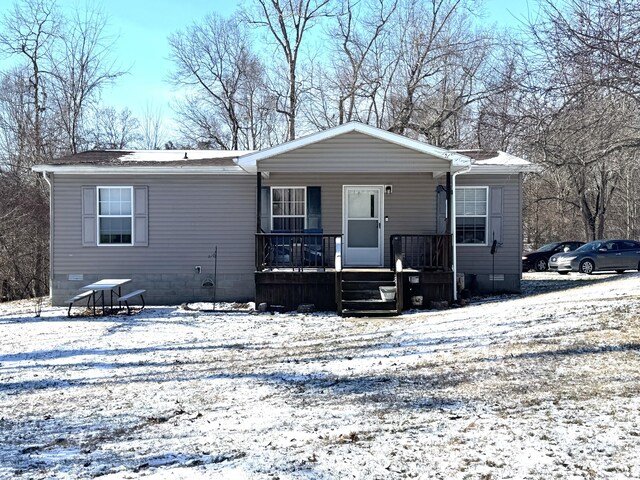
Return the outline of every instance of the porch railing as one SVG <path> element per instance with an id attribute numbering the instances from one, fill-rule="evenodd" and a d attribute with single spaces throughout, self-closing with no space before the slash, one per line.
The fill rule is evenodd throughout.
<path id="1" fill-rule="evenodd" d="M 443 271 L 450 271 L 452 268 L 452 259 L 451 255 L 452 241 L 451 235 L 403 235 L 395 234 L 390 236 L 390 259 L 401 258 L 404 268 L 410 268 L 420 270 Z"/>
<path id="2" fill-rule="evenodd" d="M 288 269 L 300 271 L 307 269 L 318 269 L 335 268 L 336 239 L 341 238 L 341 234 L 299 233 L 257 233 L 256 238 L 256 271 L 262 271 L 268 269 Z"/>

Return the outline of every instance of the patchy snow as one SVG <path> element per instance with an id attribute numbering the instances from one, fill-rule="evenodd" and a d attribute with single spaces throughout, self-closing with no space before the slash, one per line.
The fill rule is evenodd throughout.
<path id="1" fill-rule="evenodd" d="M 65 318 L 66 309 L 44 306 L 41 317 L 35 318 L 33 300 L 0 305 L 0 477 L 47 478 L 221 478 L 225 479 L 434 478 L 640 478 L 640 274 L 559 276 L 558 274 L 525 274 L 524 295 L 476 298 L 467 307 L 435 312 L 417 312 L 387 319 L 350 319 L 328 314 L 224 314 L 200 312 L 174 307 L 149 307 L 139 315 Z"/>
<path id="2" fill-rule="evenodd" d="M 164 161 L 171 162 L 183 160 L 187 162 L 190 160 L 203 160 L 225 158 L 234 158 L 254 152 L 250 150 L 243 150 L 239 151 L 235 150 L 134 150 L 132 151 L 123 151 L 123 156 L 119 159 L 123 162 L 160 162 Z M 186 153 L 188 159 L 183 159 Z"/>
<path id="3" fill-rule="evenodd" d="M 474 165 L 491 165 L 514 166 L 522 166 L 531 165 L 531 162 L 503 151 L 497 151 L 497 155 L 493 158 L 480 160 L 474 160 Z"/>

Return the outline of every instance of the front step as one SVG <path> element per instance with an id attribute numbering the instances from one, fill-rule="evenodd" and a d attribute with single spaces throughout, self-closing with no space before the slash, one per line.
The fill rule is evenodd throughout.
<path id="1" fill-rule="evenodd" d="M 397 298 L 398 292 L 396 292 L 396 300 L 388 301 L 382 299 L 379 287 L 396 287 L 395 274 L 388 270 L 352 270 L 342 272 L 342 278 L 340 286 L 340 291 L 342 308 L 338 313 L 343 316 L 358 317 L 376 317 L 397 315 Z"/>
<path id="2" fill-rule="evenodd" d="M 341 316 L 346 317 L 356 317 L 360 318 L 365 317 L 384 317 L 397 316 L 398 314 L 396 310 L 347 310 L 343 309 Z"/>
<path id="3" fill-rule="evenodd" d="M 396 301 L 384 301 L 380 299 L 361 299 L 359 300 L 343 300 L 343 310 L 353 310 L 357 311 L 374 310 L 387 310 L 387 311 L 396 309 Z"/>
<path id="4" fill-rule="evenodd" d="M 362 280 L 374 282 L 381 281 L 386 281 L 395 282 L 395 273 L 389 270 L 346 270 L 342 272 L 342 279 L 347 282 L 352 281 L 362 281 Z"/>
<path id="5" fill-rule="evenodd" d="M 387 281 L 388 280 L 380 281 L 365 281 L 361 280 L 353 281 L 348 281 L 342 280 L 342 291 L 369 291 L 374 290 L 379 292 L 378 287 L 381 286 L 395 286 L 395 280 Z"/>

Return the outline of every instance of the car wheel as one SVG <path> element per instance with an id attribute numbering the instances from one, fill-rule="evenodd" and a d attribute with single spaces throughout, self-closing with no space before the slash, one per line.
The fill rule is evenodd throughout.
<path id="1" fill-rule="evenodd" d="M 543 258 L 540 259 L 535 262 L 535 269 L 538 273 L 539 272 L 547 271 L 548 267 L 547 261 Z"/>
<path id="2" fill-rule="evenodd" d="M 561 275 L 566 275 L 570 272 L 564 271 L 559 271 L 558 273 Z"/>
<path id="3" fill-rule="evenodd" d="M 579 269 L 581 273 L 588 274 L 592 274 L 595 268 L 594 262 L 591 260 L 586 259 L 588 260 L 581 261 Z"/>
<path id="4" fill-rule="evenodd" d="M 616 270 L 616 273 L 618 274 L 622 274 L 626 271 L 624 270 Z"/>

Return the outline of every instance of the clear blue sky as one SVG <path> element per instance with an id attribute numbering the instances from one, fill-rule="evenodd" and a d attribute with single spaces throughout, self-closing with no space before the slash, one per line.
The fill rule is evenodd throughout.
<path id="1" fill-rule="evenodd" d="M 162 108 L 164 115 L 170 124 L 172 112 L 168 104 L 174 95 L 173 88 L 165 81 L 173 66 L 168 58 L 169 52 L 167 38 L 171 33 L 184 28 L 213 11 L 226 15 L 234 11 L 241 0 L 93 0 L 104 9 L 110 20 L 110 33 L 119 36 L 112 52 L 119 65 L 130 72 L 103 92 L 103 104 L 120 108 L 129 107 L 135 115 L 141 117 L 147 103 L 157 108 Z M 525 0 L 485 0 L 486 23 L 494 23 L 499 27 L 509 27 L 517 24 L 517 18 L 526 15 L 528 8 L 535 9 L 535 2 L 530 4 Z M 75 4 L 82 4 L 83 0 L 58 0 L 63 10 L 71 9 Z M 3 17 L 13 2 L 9 0 L 3 0 L 0 4 L 0 15 Z"/>
<path id="2" fill-rule="evenodd" d="M 169 53 L 167 38 L 171 33 L 186 27 L 213 11 L 226 15 L 234 11 L 238 2 L 234 0 L 178 0 L 104 0 L 103 6 L 110 19 L 111 31 L 119 37 L 113 53 L 121 66 L 129 71 L 127 75 L 119 79 L 116 85 L 104 92 L 103 97 L 105 103 L 121 108 L 127 106 L 136 114 L 141 116 L 147 102 L 156 107 L 162 107 L 166 116 L 170 116 L 169 102 L 173 96 L 173 89 L 166 81 L 168 73 L 172 70 L 172 64 L 168 57 Z"/>

